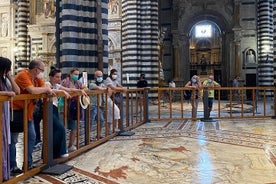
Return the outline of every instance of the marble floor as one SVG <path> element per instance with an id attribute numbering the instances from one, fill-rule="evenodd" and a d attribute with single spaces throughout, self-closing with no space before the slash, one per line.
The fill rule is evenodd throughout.
<path id="1" fill-rule="evenodd" d="M 210 122 L 194 121 L 173 121 L 153 122 L 145 124 L 133 130 L 134 136 L 118 136 L 99 146 L 66 163 L 68 165 L 72 165 L 73 169 L 61 175 L 56 176 L 43 174 L 39 174 L 21 183 L 71 183 L 100 184 L 104 183 L 111 184 L 231 184 L 269 184 L 276 183 L 276 120 L 272 119 L 237 119 L 233 120 L 219 120 Z"/>

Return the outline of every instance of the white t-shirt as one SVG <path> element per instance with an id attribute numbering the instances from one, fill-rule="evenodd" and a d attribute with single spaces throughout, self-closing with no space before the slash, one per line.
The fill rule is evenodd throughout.
<path id="1" fill-rule="evenodd" d="M 50 86 L 51 89 L 58 89 L 62 86 L 59 84 L 52 85 L 50 82 L 45 82 L 46 85 Z M 57 97 L 53 97 L 53 106 L 54 104 L 57 108 L 58 106 L 58 98 Z"/>

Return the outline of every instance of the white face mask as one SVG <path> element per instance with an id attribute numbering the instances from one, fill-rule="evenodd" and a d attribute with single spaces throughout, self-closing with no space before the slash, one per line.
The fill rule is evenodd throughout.
<path id="1" fill-rule="evenodd" d="M 115 80 L 117 79 L 117 75 L 112 75 L 112 79 Z"/>
<path id="2" fill-rule="evenodd" d="M 37 78 L 42 79 L 44 76 L 44 72 L 40 72 L 37 76 Z"/>

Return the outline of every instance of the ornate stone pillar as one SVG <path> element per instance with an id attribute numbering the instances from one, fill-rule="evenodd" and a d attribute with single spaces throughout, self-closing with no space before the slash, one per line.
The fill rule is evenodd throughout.
<path id="1" fill-rule="evenodd" d="M 258 67 L 257 71 L 258 85 L 261 86 L 273 86 L 273 70 L 274 72 L 273 65 L 273 1 L 271 0 L 265 0 L 263 1 L 259 0 L 258 3 L 258 21 L 257 25 L 258 37 Z M 262 94 L 267 96 L 268 97 L 272 96 L 273 92 L 274 91 L 266 91 L 266 94 Z"/>
<path id="2" fill-rule="evenodd" d="M 173 44 L 172 42 L 173 48 L 173 57 L 172 70 L 173 68 L 172 73 L 172 77 L 174 81 L 175 79 L 175 81 L 179 79 L 179 75 L 178 66 L 177 68 L 179 61 L 179 36 L 178 32 L 172 32 L 173 36 Z"/>
<path id="3" fill-rule="evenodd" d="M 233 29 L 234 33 L 234 37 L 235 51 L 235 75 L 240 75 L 241 61 L 241 34 L 240 17 L 240 0 L 235 0 L 234 13 L 234 24 L 235 24 Z"/>
<path id="4" fill-rule="evenodd" d="M 237 28 L 235 29 L 234 27 L 233 31 L 234 29 L 235 38 L 234 36 L 235 52 L 235 76 L 240 75 L 241 61 L 241 42 L 240 44 L 241 40 L 241 29 Z"/>
<path id="5" fill-rule="evenodd" d="M 21 68 L 25 68 L 28 66 L 29 60 L 29 44 L 29 39 L 27 29 L 28 29 L 27 26 L 29 23 L 29 4 L 30 4 L 29 0 L 19 0 L 18 3 L 17 22 L 17 26 L 16 24 L 17 30 L 16 29 L 17 35 L 17 51 L 16 55 L 17 61 L 17 66 L 20 71 Z"/>

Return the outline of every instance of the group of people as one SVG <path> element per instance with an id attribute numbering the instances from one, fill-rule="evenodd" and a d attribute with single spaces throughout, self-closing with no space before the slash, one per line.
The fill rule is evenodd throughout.
<path id="1" fill-rule="evenodd" d="M 128 89 L 124 87 L 117 81 L 118 76 L 118 72 L 116 69 L 112 69 L 110 72 L 109 76 L 104 80 L 102 71 L 98 70 L 96 70 L 94 74 L 95 80 L 90 83 L 89 85 L 89 89 L 92 90 L 96 90 L 107 91 L 107 104 L 108 110 L 107 120 L 109 132 L 110 134 L 112 131 L 112 122 L 114 122 L 113 127 L 114 131 L 117 132 L 121 131 L 121 127 L 119 127 L 120 111 L 119 106 L 121 102 L 119 100 L 115 103 L 113 103 L 113 99 L 112 99 L 116 94 L 121 95 L 118 93 L 125 93 Z M 98 109 L 97 104 L 98 96 L 96 95 L 92 95 L 90 104 L 91 104 L 90 126 L 92 127 L 95 123 L 97 119 L 97 117 L 99 117 L 100 127 L 100 132 L 98 132 L 101 137 L 101 132 L 105 122 L 104 113 L 104 108 L 105 100 L 104 96 L 100 95 L 99 96 L 99 102 L 100 106 Z M 113 92 L 115 92 L 114 96 Z"/>
<path id="2" fill-rule="evenodd" d="M 43 82 L 45 64 L 40 60 L 35 60 L 31 61 L 28 68 L 21 71 L 13 78 L 11 75 L 11 60 L 0 56 L 0 94 L 13 97 L 18 94 L 42 94 L 44 93 L 53 95 L 53 158 L 68 157 L 68 152 L 73 151 L 77 149 L 75 144 L 77 125 L 77 119 L 69 111 L 68 118 L 67 127 L 70 131 L 68 147 L 66 143 L 66 133 L 64 125 L 59 116 L 59 111 L 60 95 L 63 96 L 64 100 L 68 100 L 68 105 L 72 104 L 76 97 L 70 95 L 73 92 L 77 92 L 87 96 L 87 89 L 107 91 L 107 98 L 100 95 L 91 95 L 91 99 L 90 103 L 91 107 L 90 125 L 95 124 L 96 119 L 99 118 L 100 126 L 100 131 L 104 127 L 105 121 L 108 123 L 109 130 L 110 132 L 113 121 L 113 129 L 116 133 L 120 131 L 118 120 L 120 119 L 120 113 L 119 104 L 113 102 L 114 93 L 124 93 L 128 90 L 117 81 L 118 74 L 116 69 L 112 69 L 108 77 L 104 81 L 102 71 L 96 70 L 94 74 L 95 79 L 87 87 L 79 81 L 79 70 L 75 67 L 69 72 L 66 78 L 62 80 L 62 71 L 52 66 L 49 75 L 49 82 Z M 10 132 L 10 119 L 11 113 L 10 108 L 14 111 L 19 110 L 24 108 L 24 101 L 12 101 L 12 105 L 8 102 L 4 102 L 2 108 L 2 130 L 3 134 L 2 143 L 2 163 L 3 181 L 8 180 L 11 174 L 18 174 L 24 172 L 17 167 L 16 157 L 16 144 L 18 141 L 19 132 Z M 34 127 L 40 124 L 42 117 L 34 122 L 34 112 L 37 100 L 30 100 L 27 105 L 28 109 L 27 113 L 28 127 L 28 152 L 28 162 L 22 164 L 27 164 L 28 169 L 33 168 L 33 163 L 32 154 L 36 144 L 36 140 L 40 140 L 40 128 Z M 201 82 L 199 76 L 194 75 L 184 86 L 195 89 L 192 96 L 193 117 L 196 117 L 201 88 L 209 88 L 220 87 L 220 84 L 214 81 L 214 76 L 210 74 L 206 81 Z M 208 118 L 212 109 L 214 97 L 214 89 L 208 89 Z M 147 87 L 148 83 L 145 79 L 145 74 L 141 74 L 139 81 L 137 83 L 137 88 L 142 88 Z M 107 103 L 108 111 L 107 119 L 104 118 L 102 104 Z M 101 108 L 97 108 L 98 96 Z"/>
<path id="3" fill-rule="evenodd" d="M 220 84 L 214 80 L 214 76 L 213 75 L 209 75 L 207 80 L 206 80 L 202 82 L 200 81 L 200 77 L 196 75 L 194 75 L 185 85 L 185 87 L 188 87 L 194 89 L 194 93 L 193 91 L 191 96 L 192 100 L 191 102 L 192 108 L 192 117 L 196 117 L 197 113 L 198 106 L 199 100 L 201 96 L 200 91 L 202 88 L 206 88 L 208 89 L 208 100 L 206 105 L 208 105 L 208 112 L 207 117 L 209 118 L 213 107 L 213 103 L 215 94 L 214 89 L 209 89 L 207 88 L 211 88 L 220 87 Z"/>
<path id="4" fill-rule="evenodd" d="M 213 75 L 209 75 L 207 80 L 201 82 L 200 77 L 196 75 L 193 75 L 191 79 L 185 84 L 185 87 L 191 88 L 192 89 L 187 91 L 189 91 L 189 97 L 188 97 L 191 102 L 192 110 L 192 117 L 196 117 L 199 102 L 200 98 L 201 100 L 202 94 L 201 92 L 203 88 L 205 88 L 208 89 L 208 101 L 207 107 L 208 105 L 208 115 L 207 115 L 209 118 L 213 107 L 214 96 L 215 96 L 214 88 L 219 87 L 220 87 L 220 84 L 214 80 L 214 76 Z M 175 82 L 172 79 L 169 83 L 169 88 L 175 88 L 176 86 Z M 211 88 L 213 89 L 209 89 L 207 88 Z"/>
<path id="5" fill-rule="evenodd" d="M 114 126 L 115 131 L 120 131 L 118 121 L 120 118 L 120 111 L 116 103 L 115 105 L 111 99 L 113 91 L 120 92 L 126 92 L 127 88 L 123 87 L 117 80 L 117 70 L 113 68 L 104 83 L 103 74 L 99 69 L 95 73 L 95 82 L 90 83 L 89 88 L 81 83 L 79 80 L 79 71 L 76 67 L 70 71 L 65 79 L 61 79 L 62 74 L 61 70 L 52 66 L 49 75 L 49 81 L 45 82 L 43 79 L 44 75 L 45 65 L 42 60 L 32 60 L 29 64 L 28 68 L 18 72 L 16 76 L 12 78 L 11 71 L 11 60 L 0 56 L 0 95 L 10 96 L 12 97 L 18 94 L 48 94 L 53 95 L 52 103 L 53 103 L 53 158 L 68 157 L 68 152 L 76 150 L 75 142 L 77 126 L 77 120 L 71 113 L 67 113 L 68 117 L 67 127 L 70 131 L 68 146 L 66 143 L 66 133 L 64 125 L 60 118 L 58 106 L 61 98 L 57 96 L 63 96 L 64 100 L 68 100 L 69 106 L 76 98 L 71 94 L 74 92 L 87 96 L 86 90 L 91 89 L 104 90 L 108 90 L 108 96 L 107 100 L 109 113 L 107 122 L 111 125 L 114 116 L 115 121 Z M 10 130 L 11 117 L 13 113 L 20 110 L 23 111 L 25 102 L 21 100 L 14 100 L 10 102 L 7 101 L 3 103 L 2 110 L 2 147 L 2 167 L 3 181 L 9 180 L 10 176 L 22 173 L 23 171 L 17 166 L 16 155 L 16 146 L 20 132 L 15 132 Z M 28 162 L 23 164 L 23 166 L 26 164 L 28 169 L 32 169 L 34 167 L 32 154 L 35 148 L 36 141 L 41 140 L 40 135 L 40 129 L 39 124 L 43 117 L 35 117 L 35 108 L 39 100 L 29 100 L 27 103 L 28 138 L 27 153 Z M 97 112 L 96 103 L 91 100 L 91 101 L 93 116 L 90 117 L 95 119 Z M 101 126 L 103 126 L 104 121 L 104 117 L 100 115 L 101 119 Z"/>

